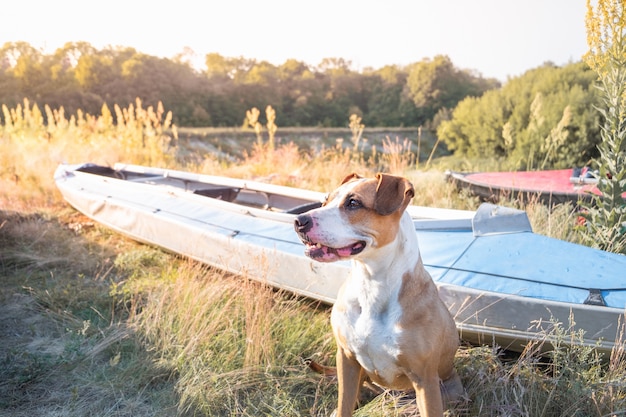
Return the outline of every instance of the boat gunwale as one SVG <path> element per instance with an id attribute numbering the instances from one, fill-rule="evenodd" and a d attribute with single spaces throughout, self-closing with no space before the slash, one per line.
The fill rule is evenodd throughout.
<path id="1" fill-rule="evenodd" d="M 238 188 L 256 191 L 267 192 L 288 197 L 294 197 L 316 201 L 322 201 L 327 197 L 328 193 L 326 193 L 287 186 L 265 183 L 254 180 L 241 179 L 203 174 L 191 173 L 179 170 L 147 167 L 139 165 L 116 163 L 113 169 L 120 170 L 129 171 L 142 174 L 149 174 L 154 173 L 157 175 L 172 176 L 183 179 L 218 185 L 231 186 Z M 407 209 L 414 220 L 445 220 L 472 219 L 476 211 L 452 209 L 445 209 L 414 205 L 410 205 Z"/>
<path id="2" fill-rule="evenodd" d="M 259 181 L 242 179 L 187 172 L 178 170 L 148 167 L 119 163 L 114 164 L 114 170 L 128 171 L 141 174 L 152 174 L 161 175 L 164 177 L 171 177 L 191 181 L 195 181 L 212 185 L 219 185 L 254 191 L 265 192 L 279 195 L 287 197 L 292 197 L 314 201 L 323 201 L 326 195 L 325 193 L 293 187 L 264 183 Z"/>
<path id="3" fill-rule="evenodd" d="M 189 173 L 182 171 L 116 163 L 114 169 L 120 171 L 127 171 L 140 174 L 152 174 L 161 178 L 172 178 L 203 183 L 210 185 L 217 185 L 237 188 L 246 190 L 270 193 L 289 198 L 305 199 L 313 202 L 323 202 L 327 194 L 293 187 L 262 183 L 257 181 L 202 174 Z M 296 214 L 279 211 L 275 211 L 234 202 L 203 196 L 173 185 L 159 185 L 96 174 L 89 172 L 79 171 L 81 166 L 66 166 L 66 171 L 78 176 L 108 183 L 117 183 L 143 190 L 150 190 L 155 193 L 168 193 L 187 199 L 242 214 L 284 222 L 292 222 Z M 417 230 L 463 230 L 472 228 L 471 222 L 476 212 L 467 210 L 445 209 L 414 205 L 409 205 L 406 210 L 412 218 Z"/>

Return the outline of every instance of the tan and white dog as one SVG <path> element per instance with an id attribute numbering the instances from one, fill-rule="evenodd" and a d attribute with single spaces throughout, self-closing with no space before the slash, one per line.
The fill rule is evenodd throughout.
<path id="1" fill-rule="evenodd" d="M 379 385 L 398 390 L 415 390 L 418 408 L 422 417 L 443 416 L 444 398 L 451 400 L 463 395 L 463 387 L 452 363 L 459 344 L 459 337 L 452 317 L 438 295 L 437 288 L 423 265 L 412 219 L 405 210 L 415 194 L 412 184 L 404 178 L 384 174 L 368 179 L 353 174 L 344 179 L 340 187 L 330 194 L 322 207 L 297 216 L 294 226 L 300 238 L 306 244 L 306 254 L 312 259 L 322 262 L 352 259 L 351 274 L 340 291 L 331 313 L 331 322 L 338 349 L 336 361 L 339 393 L 337 416 L 342 417 L 352 416 L 361 386 L 366 378 Z"/>

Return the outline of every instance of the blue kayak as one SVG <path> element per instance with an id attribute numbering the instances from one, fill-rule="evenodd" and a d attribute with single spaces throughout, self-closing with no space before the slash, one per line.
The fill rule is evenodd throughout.
<path id="1" fill-rule="evenodd" d="M 440 296 L 453 314 L 462 338 L 472 343 L 496 344 L 506 349 L 521 351 L 530 343 L 536 343 L 540 349 L 549 349 L 555 341 L 555 326 L 577 334 L 560 342 L 587 345 L 607 353 L 621 341 L 626 303 L 626 257 L 547 237 L 533 233 L 525 211 L 483 203 L 476 212 L 413 206 L 406 209 L 413 219 L 424 263 L 438 287 Z M 299 295 L 333 304 L 339 288 L 349 273 L 349 262 L 319 263 L 304 256 L 304 246 L 294 232 L 293 222 L 296 215 L 318 206 L 324 197 L 322 193 L 252 181 L 149 167 L 118 164 L 111 168 L 89 164 L 63 165 L 55 171 L 56 186 L 71 205 L 92 219 L 130 237 Z"/>

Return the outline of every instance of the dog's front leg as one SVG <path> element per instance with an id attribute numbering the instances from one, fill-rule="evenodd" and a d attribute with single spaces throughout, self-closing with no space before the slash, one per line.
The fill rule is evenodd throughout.
<path id="1" fill-rule="evenodd" d="M 425 417 L 443 417 L 443 403 L 441 394 L 440 383 L 437 373 L 421 378 L 417 380 L 413 379 L 413 386 L 415 390 L 417 405 L 420 412 L 420 416 Z"/>
<path id="2" fill-rule="evenodd" d="M 339 392 L 338 401 L 337 417 L 350 417 L 355 408 L 357 400 L 365 375 L 361 366 L 355 359 L 347 356 L 343 349 L 339 347 L 337 353 L 337 365 L 338 387 Z"/>

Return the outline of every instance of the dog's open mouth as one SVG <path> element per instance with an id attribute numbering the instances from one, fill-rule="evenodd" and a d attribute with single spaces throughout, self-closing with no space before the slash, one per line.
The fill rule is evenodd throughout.
<path id="1" fill-rule="evenodd" d="M 346 258 L 350 256 L 357 255 L 365 249 L 366 243 L 363 241 L 359 241 L 353 244 L 339 248 L 334 248 L 317 243 L 309 242 L 304 242 L 306 247 L 305 254 L 315 260 L 322 262 L 331 262 Z"/>

